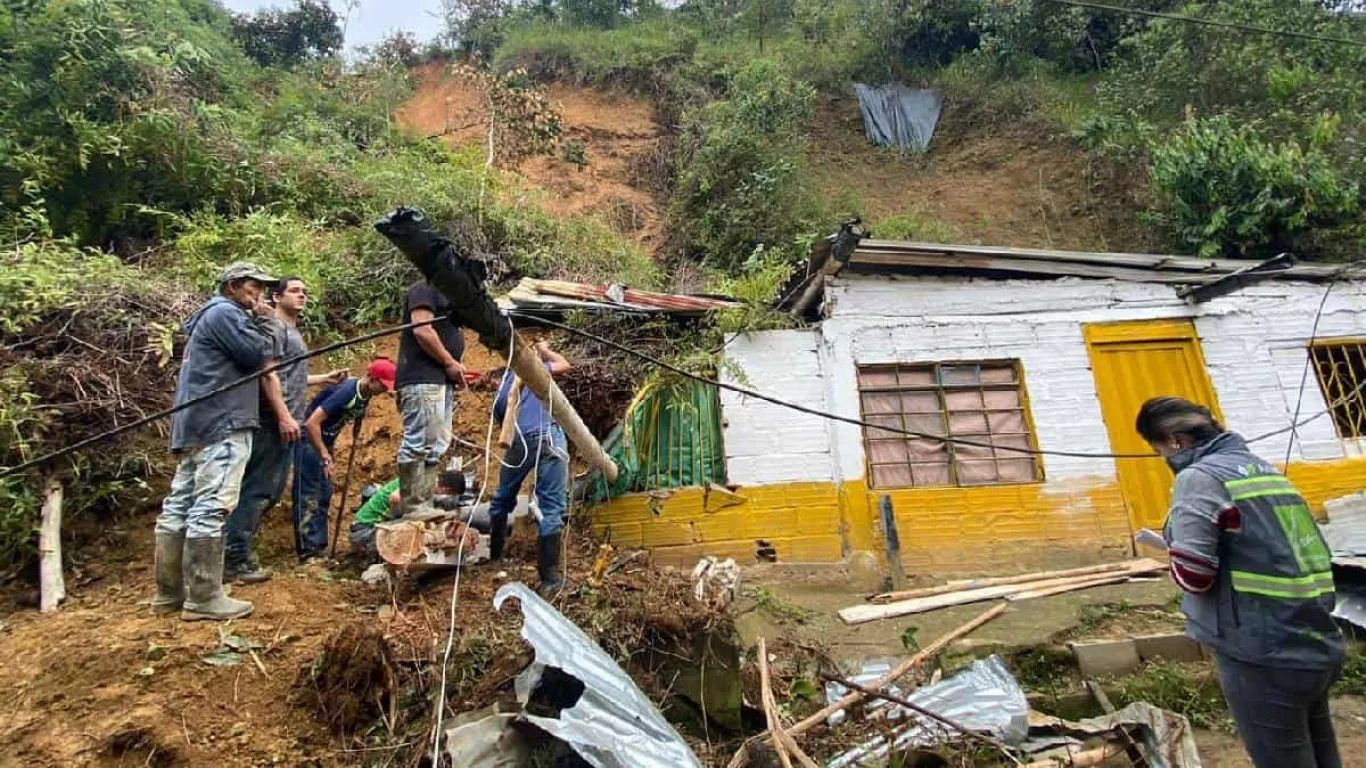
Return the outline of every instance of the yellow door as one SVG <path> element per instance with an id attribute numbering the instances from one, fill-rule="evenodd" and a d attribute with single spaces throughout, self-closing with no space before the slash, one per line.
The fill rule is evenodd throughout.
<path id="1" fill-rule="evenodd" d="M 1152 449 L 1133 429 L 1140 405 L 1149 398 L 1168 395 L 1179 396 L 1207 406 L 1218 415 L 1218 406 L 1205 368 L 1198 337 L 1189 320 L 1165 320 L 1085 325 L 1084 331 L 1095 381 L 1112 451 L 1118 454 L 1152 454 Z M 1116 459 L 1120 488 L 1128 508 L 1132 528 L 1160 528 L 1165 520 L 1173 475 L 1164 461 L 1156 457 L 1149 459 Z"/>

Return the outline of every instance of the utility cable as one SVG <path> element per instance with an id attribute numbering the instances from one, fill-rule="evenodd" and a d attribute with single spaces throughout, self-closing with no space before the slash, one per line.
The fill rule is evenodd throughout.
<path id="1" fill-rule="evenodd" d="M 1082 0 L 1046 0 L 1056 4 L 1099 10 L 1128 15 L 1168 20 L 1266 35 L 1287 37 L 1361 47 L 1366 47 L 1366 40 L 1359 40 L 1348 38 L 1333 37 L 1220 20 L 1203 18 L 1141 9 L 1116 6 Z"/>
<path id="2" fill-rule="evenodd" d="M 937 442 L 987 448 L 1035 456 L 1057 456 L 1073 458 L 1118 459 L 1160 459 L 1157 454 L 1127 454 L 1049 450 L 996 445 L 957 437 L 947 436 L 877 425 L 857 418 L 835 414 L 788 401 L 743 387 L 708 378 L 595 334 L 552 321 L 512 311 L 508 315 L 514 315 L 585 338 L 633 356 L 651 364 L 695 381 L 793 410 L 829 420 L 905 436 Z M 1366 389 L 1366 381 L 1358 388 L 1329 404 L 1327 408 L 1296 424 L 1247 439 L 1248 443 L 1260 442 L 1315 420 Z"/>

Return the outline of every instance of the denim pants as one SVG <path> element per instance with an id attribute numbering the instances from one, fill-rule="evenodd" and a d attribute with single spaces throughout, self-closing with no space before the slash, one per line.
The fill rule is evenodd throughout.
<path id="1" fill-rule="evenodd" d="M 271 423 L 254 430 L 252 446 L 242 483 L 239 502 L 226 520 L 226 562 L 230 564 L 246 564 L 251 556 L 251 549 L 265 512 L 280 501 L 293 460 L 295 445 L 282 441 L 277 424 Z"/>
<path id="2" fill-rule="evenodd" d="M 409 384 L 398 389 L 397 398 L 403 424 L 403 436 L 398 450 L 397 461 L 403 463 L 422 461 L 429 465 L 437 464 L 450 446 L 453 411 L 453 388 L 448 384 Z"/>
<path id="3" fill-rule="evenodd" d="M 1245 747 L 1257 768 L 1340 768 L 1343 764 L 1339 755 L 1329 708 L 1329 690 L 1342 671 L 1340 667 L 1324 670 L 1302 670 L 1251 665 L 1220 655 L 1215 660 L 1222 690 Z"/>
<path id="4" fill-rule="evenodd" d="M 566 437 L 558 426 L 553 426 L 547 432 L 516 439 L 505 455 L 500 469 L 499 484 L 489 508 L 490 516 L 500 525 L 516 506 L 518 493 L 527 475 L 538 465 L 535 487 L 537 504 L 542 516 L 538 526 L 538 534 L 542 537 L 557 534 L 563 527 L 563 516 L 567 503 L 568 470 Z"/>
<path id="5" fill-rule="evenodd" d="M 253 431 L 249 429 L 233 431 L 224 439 L 181 454 L 169 491 L 155 525 L 155 533 L 173 535 L 183 533 L 190 540 L 222 537 L 225 518 L 238 504 L 242 481 L 252 446 Z"/>
<path id="6" fill-rule="evenodd" d="M 333 488 L 332 483 L 325 475 L 321 457 L 311 443 L 305 440 L 299 443 L 296 451 L 295 470 L 292 499 L 296 554 L 302 559 L 323 554 L 327 550 L 329 511 Z"/>

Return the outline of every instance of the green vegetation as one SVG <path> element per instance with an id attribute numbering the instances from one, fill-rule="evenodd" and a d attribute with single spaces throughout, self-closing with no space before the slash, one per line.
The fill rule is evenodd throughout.
<path id="1" fill-rule="evenodd" d="M 1114 702 L 1118 708 L 1140 701 L 1186 716 L 1195 727 L 1229 729 L 1231 721 L 1213 666 L 1208 663 L 1186 664 L 1167 662 L 1148 665 L 1138 672 L 1115 681 L 1120 688 Z"/>

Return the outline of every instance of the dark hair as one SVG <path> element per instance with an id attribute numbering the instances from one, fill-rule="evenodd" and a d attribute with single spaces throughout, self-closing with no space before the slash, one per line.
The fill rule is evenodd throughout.
<path id="1" fill-rule="evenodd" d="M 1150 399 L 1141 406 L 1135 424 L 1136 429 L 1147 442 L 1160 442 L 1178 435 L 1186 435 L 1198 445 L 1223 433 L 1224 429 L 1208 408 L 1179 397 L 1165 396 Z"/>
<path id="2" fill-rule="evenodd" d="M 463 473 L 453 470 L 446 470 L 441 472 L 438 479 L 441 486 L 449 490 L 454 494 L 458 495 L 464 493 L 465 489 L 465 477 Z"/>
<path id="3" fill-rule="evenodd" d="M 278 281 L 270 286 L 268 293 L 269 297 L 273 300 L 278 298 L 287 288 L 289 283 L 295 281 L 303 283 L 305 282 L 301 276 L 293 275 L 289 275 L 279 279 Z"/>

